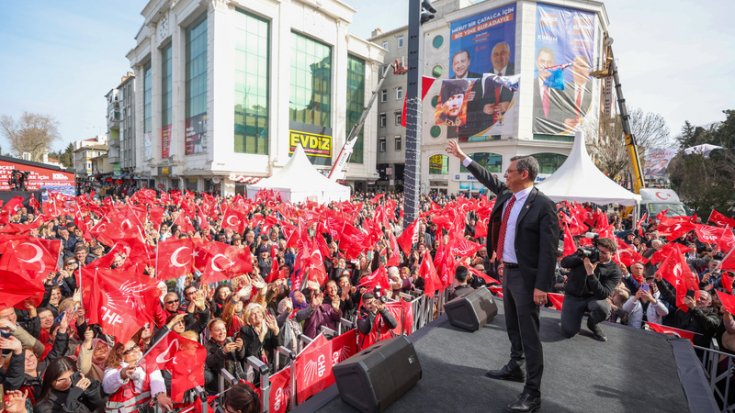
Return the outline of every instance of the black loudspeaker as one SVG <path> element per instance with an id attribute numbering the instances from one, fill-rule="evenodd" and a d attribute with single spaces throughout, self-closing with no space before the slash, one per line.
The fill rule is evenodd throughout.
<path id="1" fill-rule="evenodd" d="M 490 291 L 484 286 L 468 294 L 456 298 L 446 303 L 444 307 L 451 325 L 469 331 L 475 331 L 489 322 L 494 318 L 498 311 L 497 305 Z"/>
<path id="2" fill-rule="evenodd" d="M 361 412 L 382 412 L 410 389 L 421 379 L 422 373 L 421 367 L 413 345 L 406 336 L 398 336 L 388 340 L 381 341 L 332 367 L 340 396 L 343 401 Z"/>

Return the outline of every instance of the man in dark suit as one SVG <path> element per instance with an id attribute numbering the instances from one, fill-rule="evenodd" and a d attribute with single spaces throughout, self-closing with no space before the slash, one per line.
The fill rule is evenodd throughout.
<path id="1" fill-rule="evenodd" d="M 580 55 L 575 58 L 571 65 L 571 69 L 573 81 L 565 83 L 565 88 L 563 94 L 565 113 L 564 124 L 567 132 L 571 133 L 582 120 L 589 110 L 592 100 L 591 87 L 589 83 L 589 79 L 590 65 L 586 57 Z"/>
<path id="2" fill-rule="evenodd" d="M 538 50 L 536 61 L 536 68 L 537 76 L 534 82 L 534 114 L 533 133 L 558 135 L 564 132 L 564 120 L 566 116 L 566 112 L 562 110 L 565 100 L 562 91 L 555 89 L 544 84 L 547 78 L 551 75 L 551 70 L 547 69 L 556 65 L 554 53 L 550 48 L 545 47 Z"/>
<path id="3" fill-rule="evenodd" d="M 484 113 L 487 127 L 491 126 L 499 120 L 501 116 L 505 113 L 513 96 L 513 91 L 493 81 L 493 77 L 487 77 L 483 80 L 482 107 L 482 112 Z M 498 76 L 508 76 L 514 74 L 514 66 L 510 61 L 510 47 L 507 42 L 501 41 L 494 46 L 491 52 L 492 73 Z"/>
<path id="4" fill-rule="evenodd" d="M 559 232 L 555 203 L 532 185 L 539 171 L 538 162 L 531 156 L 513 157 L 505 175 L 505 184 L 479 164 L 471 160 L 460 148 L 456 140 L 449 140 L 447 152 L 462 160 L 463 165 L 484 185 L 497 195 L 497 201 L 490 217 L 487 241 L 488 251 L 496 251 L 497 259 L 503 266 L 503 300 L 507 330 L 511 345 L 511 361 L 501 369 L 488 371 L 485 376 L 495 379 L 525 382 L 524 390 L 516 400 L 508 405 L 507 410 L 511 412 L 529 412 L 540 408 L 540 387 L 543 370 L 543 354 L 539 334 L 539 306 L 547 303 L 547 292 L 553 288 Z M 527 363 L 525 375 L 523 369 L 524 359 Z"/>

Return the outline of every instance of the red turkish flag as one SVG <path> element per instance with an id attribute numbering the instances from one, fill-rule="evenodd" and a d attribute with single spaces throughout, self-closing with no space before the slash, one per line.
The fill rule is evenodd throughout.
<path id="1" fill-rule="evenodd" d="M 401 256 L 399 248 L 400 248 L 398 244 L 395 236 L 392 231 L 388 230 L 389 235 L 390 249 L 391 250 L 390 255 L 387 261 L 386 266 L 399 266 L 401 263 Z"/>
<path id="2" fill-rule="evenodd" d="M 332 345 L 324 336 L 320 334 L 298 355 L 295 361 L 295 368 L 297 380 L 297 400 L 299 404 L 303 403 L 306 399 L 330 386 L 334 383 L 334 377 L 332 373 L 333 360 L 332 355 Z"/>
<path id="3" fill-rule="evenodd" d="M 202 272 L 203 279 L 208 283 L 212 283 L 231 278 L 237 275 L 233 270 L 236 264 L 230 255 L 232 253 L 230 245 L 216 241 L 212 241 L 203 244 L 202 246 L 196 248 L 195 266 Z"/>
<path id="4" fill-rule="evenodd" d="M 331 344 L 332 358 L 333 366 L 347 359 L 358 352 L 357 339 L 357 329 L 352 329 L 333 338 L 330 342 Z"/>
<path id="5" fill-rule="evenodd" d="M 356 287 L 364 287 L 369 290 L 373 290 L 378 284 L 384 292 L 391 289 L 386 270 L 384 266 L 380 265 L 378 269 L 369 276 L 364 277 L 359 280 L 359 285 Z"/>
<path id="6" fill-rule="evenodd" d="M 110 268 L 117 255 L 126 257 L 122 269 L 133 271 L 136 273 L 141 273 L 142 267 L 151 263 L 148 252 L 149 247 L 138 238 L 123 238 L 113 241 L 110 249 L 107 254 L 85 266 L 91 268 Z"/>
<path id="7" fill-rule="evenodd" d="M 222 229 L 230 229 L 237 233 L 243 233 L 247 225 L 245 214 L 239 211 L 234 208 L 228 208 L 223 216 L 221 225 Z"/>
<path id="8" fill-rule="evenodd" d="M 194 258 L 193 260 L 194 246 L 192 240 L 188 238 L 179 239 L 171 238 L 158 244 L 157 261 L 157 279 L 162 280 L 167 280 L 180 277 L 189 273 L 193 272 Z"/>
<path id="9" fill-rule="evenodd" d="M 731 314 L 735 314 L 735 296 L 730 294 L 726 294 L 720 291 L 716 291 L 721 303 L 725 310 Z"/>
<path id="10" fill-rule="evenodd" d="M 637 222 L 636 225 L 637 230 L 638 228 L 638 234 L 641 236 L 643 236 L 643 224 L 645 223 L 648 216 L 648 214 L 646 211 Z"/>
<path id="11" fill-rule="evenodd" d="M 385 308 L 393 315 L 398 325 L 392 330 L 396 335 L 404 334 L 409 335 L 413 332 L 413 323 L 414 321 L 412 304 L 403 300 L 386 303 Z"/>
<path id="12" fill-rule="evenodd" d="M 723 271 L 721 281 L 723 288 L 730 294 L 734 293 L 733 292 L 733 278 L 732 274 L 728 271 Z"/>
<path id="13" fill-rule="evenodd" d="M 29 298 L 33 301 L 36 306 L 40 305 L 45 291 L 42 280 L 31 280 L 27 274 L 12 272 L 4 269 L 0 269 L 0 308 L 14 307 Z"/>
<path id="14" fill-rule="evenodd" d="M 276 413 L 285 413 L 288 409 L 289 402 L 291 391 L 291 366 L 289 366 L 270 376 L 270 389 L 269 412 Z"/>
<path id="15" fill-rule="evenodd" d="M 563 307 L 564 297 L 564 295 L 559 293 L 547 293 L 547 295 L 552 306 L 555 310 L 561 311 Z"/>
<path id="16" fill-rule="evenodd" d="M 721 227 L 725 227 L 727 226 L 731 227 L 735 227 L 735 219 L 729 217 L 713 209 L 708 219 L 708 222 L 711 222 Z"/>
<path id="17" fill-rule="evenodd" d="M 566 256 L 574 254 L 577 249 L 572 233 L 570 229 L 569 225 L 564 225 L 564 244 L 563 255 Z"/>
<path id="18" fill-rule="evenodd" d="M 619 238 L 615 237 L 616 242 L 618 247 L 615 255 L 616 261 L 623 264 L 628 267 L 637 262 L 643 262 L 643 258 L 638 252 L 634 250 L 632 246 L 626 243 Z"/>
<path id="19" fill-rule="evenodd" d="M 192 223 L 190 218 L 182 211 L 173 222 L 173 225 L 176 225 L 181 232 L 182 233 L 192 233 L 196 231 Z"/>
<path id="20" fill-rule="evenodd" d="M 433 296 L 436 291 L 443 288 L 440 280 L 432 261 L 431 256 L 427 250 L 424 255 L 419 271 L 419 275 L 424 278 L 425 283 L 424 286 L 424 295 Z"/>
<path id="21" fill-rule="evenodd" d="M 35 221 L 29 224 L 25 224 L 9 223 L 1 227 L 0 228 L 0 234 L 10 234 L 25 235 L 29 235 L 32 230 L 40 227 L 43 221 L 37 218 Z"/>
<path id="22" fill-rule="evenodd" d="M 646 323 L 652 331 L 663 334 L 671 334 L 681 338 L 687 339 L 693 342 L 694 334 L 698 334 L 687 330 L 685 330 L 671 327 L 649 322 Z"/>
<path id="23" fill-rule="evenodd" d="M 146 367 L 146 371 L 167 370 L 171 373 L 171 397 L 173 401 L 178 403 L 183 402 L 185 392 L 197 386 L 204 386 L 204 371 L 202 367 L 205 363 L 207 354 L 206 348 L 198 342 L 187 339 L 171 331 L 151 347 L 143 359 Z"/>
<path id="24" fill-rule="evenodd" d="M 492 285 L 494 284 L 498 285 L 502 284 L 496 279 L 490 276 L 485 273 L 474 268 L 470 266 L 466 268 L 473 274 L 481 278 L 485 281 L 487 285 Z"/>
<path id="25" fill-rule="evenodd" d="M 399 245 L 406 256 L 409 256 L 412 248 L 413 244 L 418 241 L 418 218 L 403 231 L 397 239 Z"/>
<path id="26" fill-rule="evenodd" d="M 735 247 L 735 236 L 732 231 L 732 228 L 726 226 L 723 230 L 721 235 L 716 242 L 719 247 L 721 251 L 727 253 Z"/>
<path id="27" fill-rule="evenodd" d="M 2 247 L 4 252 L 0 258 L 0 268 L 13 272 L 22 271 L 28 274 L 29 279 L 33 280 L 45 278 L 48 274 L 57 270 L 59 257 L 61 249 L 61 240 L 49 240 L 27 236 L 22 236 L 5 243 Z"/>
<path id="28" fill-rule="evenodd" d="M 118 342 L 124 342 L 128 340 L 146 323 L 151 323 L 156 310 L 156 306 L 160 306 L 159 296 L 160 292 L 157 287 L 156 281 L 150 278 L 129 273 L 101 268 L 88 269 L 82 268 L 82 293 L 84 306 L 90 324 L 99 324 L 106 333 L 116 337 Z"/>

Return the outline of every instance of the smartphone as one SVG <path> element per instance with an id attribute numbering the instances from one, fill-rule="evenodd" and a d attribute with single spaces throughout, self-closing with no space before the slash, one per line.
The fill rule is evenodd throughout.
<path id="1" fill-rule="evenodd" d="M 650 292 L 650 288 L 649 284 L 644 282 L 641 286 L 640 288 L 645 291 L 648 292 Z"/>
<path id="2" fill-rule="evenodd" d="M 694 298 L 695 294 L 695 291 L 693 290 L 687 290 L 686 295 L 687 297 Z"/>
<path id="3" fill-rule="evenodd" d="M 65 311 L 61 311 L 58 316 L 54 319 L 54 324 L 60 324 L 63 319 L 65 315 Z"/>

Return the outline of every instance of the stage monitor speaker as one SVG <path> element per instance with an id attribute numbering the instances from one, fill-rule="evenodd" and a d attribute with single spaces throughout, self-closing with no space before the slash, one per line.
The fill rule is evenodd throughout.
<path id="1" fill-rule="evenodd" d="M 406 336 L 398 336 L 390 339 L 381 341 L 334 366 L 333 371 L 341 399 L 347 404 L 362 412 L 381 412 L 401 397 L 421 379 L 422 373 L 421 367 L 413 345 Z"/>
<path id="2" fill-rule="evenodd" d="M 470 293 L 455 298 L 444 305 L 445 312 L 446 312 L 451 325 L 469 331 L 475 331 L 492 320 L 498 312 L 497 305 L 490 291 L 484 286 Z"/>

